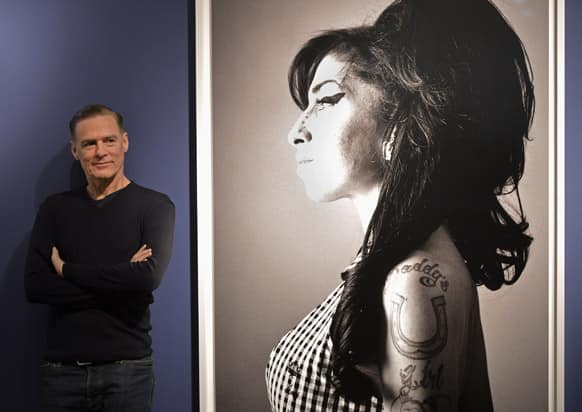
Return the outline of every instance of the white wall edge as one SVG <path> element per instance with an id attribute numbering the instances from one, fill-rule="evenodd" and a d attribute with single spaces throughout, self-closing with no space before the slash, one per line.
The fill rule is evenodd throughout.
<path id="1" fill-rule="evenodd" d="M 212 131 L 212 95 L 211 86 L 212 82 L 211 47 L 211 0 L 195 0 L 195 20 L 196 42 L 195 48 L 196 62 L 196 122 L 197 220 L 198 297 L 199 347 L 199 388 L 200 411 L 214 412 L 216 407 L 215 381 L 214 310 L 214 265 L 213 202 Z"/>

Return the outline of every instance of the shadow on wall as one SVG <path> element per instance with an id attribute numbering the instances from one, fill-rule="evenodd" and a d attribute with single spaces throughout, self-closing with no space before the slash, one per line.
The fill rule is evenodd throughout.
<path id="1" fill-rule="evenodd" d="M 35 208 L 37 209 L 44 200 L 51 194 L 73 189 L 85 184 L 85 178 L 78 161 L 74 161 L 71 153 L 69 145 L 66 145 L 55 155 L 42 171 L 35 187 L 34 198 Z"/>
<path id="2" fill-rule="evenodd" d="M 19 411 L 28 412 L 39 412 L 39 367 L 45 347 L 45 338 L 48 319 L 47 305 L 29 304 L 25 298 L 23 275 L 30 238 L 30 230 L 34 221 L 34 216 L 30 216 L 30 229 L 22 239 L 11 239 L 14 249 L 0 277 L 4 281 L 0 285 L 0 301 L 2 305 L 0 312 L 0 323 L 2 331 L 2 368 L 5 372 L 4 377 L 6 381 L 0 382 L 0 397 L 2 404 Z M 48 195 L 81 186 L 86 181 L 78 162 L 73 162 L 68 145 L 54 156 L 41 172 L 34 189 L 34 213 Z"/>
<path id="3" fill-rule="evenodd" d="M 7 382 L 2 382 L 2 404 L 23 411 L 38 411 L 39 388 L 38 367 L 45 344 L 45 335 L 47 320 L 47 311 L 45 305 L 31 305 L 26 301 L 23 281 L 24 263 L 29 243 L 30 235 L 26 235 L 17 245 L 8 263 L 4 269 L 5 274 L 3 283 L 0 290 L 0 299 L 2 306 L 0 313 L 0 322 L 3 330 L 2 337 L 3 341 L 2 368 L 6 371 L 10 371 L 11 380 Z"/>

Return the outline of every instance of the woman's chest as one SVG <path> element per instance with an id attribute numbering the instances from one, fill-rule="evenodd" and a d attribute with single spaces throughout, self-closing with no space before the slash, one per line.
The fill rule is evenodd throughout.
<path id="1" fill-rule="evenodd" d="M 272 351 L 267 367 L 266 376 L 269 399 L 271 403 L 272 410 L 277 412 L 298 411 L 337 411 L 348 410 L 371 411 L 382 410 L 376 398 L 372 398 L 362 405 L 358 405 L 348 401 L 337 393 L 332 383 L 331 357 L 333 347 L 329 332 L 334 313 L 343 288 L 341 285 L 330 294 L 326 300 L 311 312 L 294 328 L 286 334 Z"/>

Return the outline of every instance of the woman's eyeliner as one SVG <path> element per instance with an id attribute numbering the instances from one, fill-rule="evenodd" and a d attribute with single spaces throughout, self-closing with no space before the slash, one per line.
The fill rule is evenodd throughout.
<path id="1" fill-rule="evenodd" d="M 338 93 L 330 96 L 325 96 L 321 98 L 316 100 L 316 104 L 328 104 L 333 105 L 337 103 L 344 97 L 345 93 L 341 92 Z"/>

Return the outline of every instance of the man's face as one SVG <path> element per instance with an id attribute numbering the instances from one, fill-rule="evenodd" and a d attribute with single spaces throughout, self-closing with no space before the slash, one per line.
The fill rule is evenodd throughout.
<path id="1" fill-rule="evenodd" d="M 71 144 L 71 150 L 74 157 L 79 160 L 88 182 L 98 180 L 112 180 L 116 177 L 120 177 L 124 175 L 123 169 L 125 153 L 128 148 L 128 133 L 121 131 L 113 115 L 106 114 L 96 116 L 82 120 L 76 126 Z"/>

